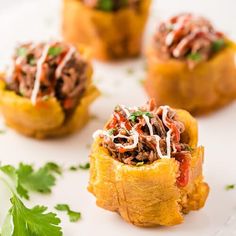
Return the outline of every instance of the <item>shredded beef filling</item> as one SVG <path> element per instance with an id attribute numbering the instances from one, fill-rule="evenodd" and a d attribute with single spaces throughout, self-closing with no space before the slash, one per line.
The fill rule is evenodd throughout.
<path id="1" fill-rule="evenodd" d="M 99 9 L 97 10 L 112 11 L 117 11 L 120 9 L 127 7 L 136 8 L 139 4 L 140 0 L 81 0 L 83 3 L 89 7 Z"/>
<path id="2" fill-rule="evenodd" d="M 13 63 L 7 79 L 7 88 L 16 92 L 17 94 L 27 98 L 32 99 L 35 94 L 36 100 L 43 99 L 53 96 L 59 101 L 66 112 L 72 111 L 77 105 L 86 88 L 87 74 L 86 76 L 87 67 L 87 63 L 80 55 L 75 48 L 67 44 L 58 42 L 47 44 L 43 43 L 39 44 L 25 44 L 21 45 L 17 48 L 14 56 L 13 57 Z M 39 81 L 39 86 L 37 90 L 36 79 L 38 75 Z"/>
<path id="3" fill-rule="evenodd" d="M 183 156 L 189 155 L 191 149 L 188 144 L 181 143 L 180 135 L 184 130 L 184 126 L 178 119 L 175 112 L 170 108 L 166 106 L 156 107 L 152 99 L 147 105 L 139 108 L 129 108 L 122 106 L 117 106 L 115 109 L 111 119 L 107 125 L 105 130 L 99 130 L 93 135 L 101 137 L 101 145 L 107 149 L 112 157 L 126 164 L 132 165 L 149 164 L 161 158 L 169 158 L 182 155 Z"/>
<path id="4" fill-rule="evenodd" d="M 226 46 L 225 37 L 221 32 L 216 31 L 210 22 L 206 19 L 202 17 L 190 14 L 181 14 L 176 16 L 175 16 L 164 22 L 160 24 L 156 33 L 154 36 L 154 45 L 157 51 L 158 57 L 165 59 L 173 58 L 183 60 L 185 60 L 190 68 L 194 68 L 198 63 L 202 61 L 206 61 L 217 52 Z"/>

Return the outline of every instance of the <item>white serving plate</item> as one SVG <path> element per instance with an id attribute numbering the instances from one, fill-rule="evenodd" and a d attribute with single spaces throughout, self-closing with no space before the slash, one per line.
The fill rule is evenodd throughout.
<path id="1" fill-rule="evenodd" d="M 236 235 L 236 190 L 227 191 L 223 188 L 228 184 L 236 183 L 236 156 L 235 152 L 236 140 L 236 103 L 235 103 L 209 116 L 199 118 L 199 144 L 206 146 L 204 167 L 205 177 L 211 188 L 210 196 L 205 207 L 198 212 L 193 212 L 186 216 L 185 223 L 174 227 L 160 227 L 148 229 L 136 227 L 126 223 L 117 215 L 99 208 L 95 204 L 95 198 L 87 191 L 88 171 L 67 172 L 60 178 L 51 195 L 45 195 L 34 194 L 27 205 L 42 204 L 48 205 L 51 210 L 58 203 L 68 203 L 73 209 L 82 211 L 82 220 L 77 223 L 70 223 L 65 215 L 61 213 L 63 231 L 65 236 L 118 236 L 122 235 L 133 236 L 179 236 L 203 236 L 231 236 Z M 72 164 L 83 163 L 87 162 L 89 153 L 88 145 L 92 142 L 91 136 L 94 130 L 101 128 L 116 104 L 141 105 L 148 99 L 139 82 L 145 76 L 144 59 L 137 60 L 114 64 L 107 64 L 95 63 L 95 72 L 94 79 L 104 94 L 91 106 L 92 114 L 96 114 L 99 118 L 91 121 L 80 133 L 59 140 L 39 141 L 24 137 L 7 128 L 6 134 L 0 135 L 1 162 L 5 164 L 16 164 L 20 162 L 34 163 L 37 167 L 48 161 L 54 161 L 68 167 Z M 12 0 L 7 2 L 0 0 L 0 7 L 0 65 L 2 69 L 8 64 L 11 53 L 16 43 L 25 41 L 55 39 L 60 38 L 60 0 Z M 215 24 L 232 38 L 236 39 L 236 29 L 235 25 L 236 19 L 235 10 L 236 4 L 235 0 L 180 0 L 154 0 L 147 31 L 146 43 L 160 19 L 182 11 L 193 11 L 209 17 Z M 0 220 L 1 222 L 8 204 L 8 193 L 4 191 L 1 184 Z M 127 72 L 131 67 L 134 72 L 131 74 Z M 4 128 L 4 124 L 0 121 L 0 127 Z"/>

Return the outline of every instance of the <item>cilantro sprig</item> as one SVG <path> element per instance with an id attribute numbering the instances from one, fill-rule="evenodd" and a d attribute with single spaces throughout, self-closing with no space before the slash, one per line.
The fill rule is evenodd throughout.
<path id="1" fill-rule="evenodd" d="M 19 47 L 18 49 L 17 47 L 16 54 L 17 56 L 21 57 L 25 57 L 27 54 L 27 49 L 24 47 Z"/>
<path id="2" fill-rule="evenodd" d="M 10 165 L 7 165 L 0 167 L 0 170 L 8 176 L 13 182 L 15 186 L 17 192 L 22 198 L 29 199 L 29 191 L 32 191 L 44 193 L 50 193 L 52 188 L 55 184 L 56 178 L 55 174 L 61 174 L 61 172 L 60 168 L 57 164 L 50 162 L 40 168 L 36 170 L 34 169 L 32 165 L 25 164 L 21 163 L 19 164 L 18 168 L 16 168 Z"/>
<path id="3" fill-rule="evenodd" d="M 200 53 L 196 52 L 195 53 L 191 53 L 187 55 L 187 57 L 189 60 L 196 61 L 201 61 L 202 59 L 202 55 Z"/>
<path id="4" fill-rule="evenodd" d="M 111 11 L 127 6 L 128 2 L 128 0 L 122 0 L 118 2 L 117 2 L 113 0 L 99 0 L 98 3 L 97 7 L 99 10 L 108 11 L 108 12 Z"/>
<path id="5" fill-rule="evenodd" d="M 129 116 L 129 120 L 132 120 L 130 121 L 135 122 L 138 116 L 139 117 L 145 115 L 149 117 L 150 118 L 154 117 L 153 116 L 150 112 L 143 111 L 139 110 L 140 111 L 136 111 L 130 114 L 132 115 Z"/>
<path id="6" fill-rule="evenodd" d="M 225 188 L 227 190 L 231 190 L 236 188 L 236 185 L 234 184 L 228 184 L 230 185 L 226 185 Z"/>
<path id="7" fill-rule="evenodd" d="M 2 235 L 7 236 L 4 232 L 14 232 L 8 236 L 27 236 L 31 235 L 38 236 L 46 235 L 55 236 L 61 236 L 62 234 L 61 228 L 59 225 L 61 221 L 56 215 L 55 213 L 50 212 L 46 214 L 47 207 L 38 205 L 32 208 L 27 208 L 20 199 L 15 194 L 11 199 L 11 206 L 4 224 Z M 9 221 L 13 221 L 12 225 Z"/>
<path id="8" fill-rule="evenodd" d="M 217 52 L 221 50 L 221 49 L 225 47 L 226 44 L 224 39 L 219 39 L 215 41 L 212 43 L 212 50 L 213 52 Z"/>
<path id="9" fill-rule="evenodd" d="M 51 212 L 47 212 L 47 207 L 38 205 L 32 208 L 28 208 L 23 202 L 18 195 L 18 191 L 19 186 L 15 186 L 10 183 L 9 180 L 19 181 L 18 177 L 16 174 L 15 167 L 8 165 L 0 168 L 0 170 L 3 175 L 0 176 L 0 180 L 4 182 L 11 192 L 12 196 L 10 200 L 11 206 L 6 217 L 2 227 L 1 234 L 3 236 L 27 236 L 31 235 L 38 236 L 46 235 L 55 236 L 62 236 L 62 231 L 59 225 L 61 221 L 56 215 L 56 214 Z"/>
<path id="10" fill-rule="evenodd" d="M 69 206 L 68 204 L 57 204 L 55 207 L 55 209 L 59 211 L 63 211 L 67 212 L 67 214 L 69 217 L 70 222 L 76 222 L 81 219 L 81 214 L 80 212 L 72 211 Z"/>
<path id="11" fill-rule="evenodd" d="M 74 165 L 69 168 L 71 171 L 76 171 L 80 169 L 83 170 L 88 170 L 90 167 L 90 163 L 88 162 L 84 164 Z"/>
<path id="12" fill-rule="evenodd" d="M 99 0 L 98 2 L 98 6 L 97 8 L 104 11 L 112 11 L 114 7 L 114 3 L 113 0 Z"/>
<path id="13" fill-rule="evenodd" d="M 62 48 L 57 46 L 53 46 L 55 47 L 51 47 L 48 52 L 48 55 L 54 57 L 55 57 L 61 54 L 62 50 Z"/>

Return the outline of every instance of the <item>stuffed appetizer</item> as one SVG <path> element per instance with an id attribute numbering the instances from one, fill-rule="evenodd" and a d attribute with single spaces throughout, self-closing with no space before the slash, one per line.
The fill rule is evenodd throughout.
<path id="1" fill-rule="evenodd" d="M 18 131 L 26 135 L 41 138 L 59 136 L 72 132 L 84 126 L 88 119 L 88 107 L 93 100 L 98 96 L 99 92 L 93 84 L 91 79 L 92 71 L 91 65 L 83 49 L 77 50 L 74 46 L 62 42 L 36 43 L 23 44 L 16 48 L 12 64 L 8 72 L 1 76 L 0 85 L 0 104 L 3 115 L 7 124 Z"/>
<path id="2" fill-rule="evenodd" d="M 81 43 L 90 46 L 94 57 L 101 60 L 107 60 L 120 59 L 138 56 L 140 53 L 143 32 L 148 15 L 150 0 L 77 0 L 64 0 L 63 15 L 63 34 L 65 40 L 74 43 Z"/>
<path id="3" fill-rule="evenodd" d="M 192 210 L 197 210 L 203 207 L 208 196 L 209 188 L 207 184 L 203 182 L 202 167 L 204 155 L 204 147 L 197 147 L 198 137 L 198 133 L 196 120 L 187 112 L 183 110 L 174 110 L 167 106 L 156 107 L 154 100 L 150 100 L 148 104 L 142 107 L 134 107 L 130 108 L 122 105 L 116 106 L 112 116 L 103 130 L 99 130 L 94 133 L 94 142 L 90 157 L 90 162 L 91 166 L 90 171 L 89 191 L 94 194 L 97 200 L 97 205 L 108 210 L 117 212 L 127 221 L 135 225 L 147 227 L 150 226 L 163 225 L 168 226 L 178 224 L 184 221 L 183 215 Z"/>
<path id="4" fill-rule="evenodd" d="M 185 109 L 195 114 L 206 113 L 224 105 L 230 102 L 235 98 L 236 92 L 236 74 L 235 57 L 236 49 L 235 44 L 231 41 L 222 33 L 216 30 L 208 20 L 202 17 L 191 14 L 181 14 L 171 18 L 160 24 L 154 36 L 153 42 L 148 54 L 148 75 L 145 83 L 148 94 L 156 100 L 158 105 L 167 104 L 174 107 Z"/>

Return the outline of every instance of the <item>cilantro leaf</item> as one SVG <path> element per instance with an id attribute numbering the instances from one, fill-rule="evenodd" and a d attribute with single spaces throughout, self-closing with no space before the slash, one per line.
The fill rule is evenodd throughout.
<path id="1" fill-rule="evenodd" d="M 31 209 L 26 207 L 20 199 L 15 195 L 11 198 L 11 203 L 12 205 L 9 211 L 9 213 L 12 217 L 14 229 L 12 236 L 30 236 L 28 235 L 37 236 L 61 236 L 62 234 L 61 227 L 59 226 L 60 222 L 61 222 L 59 218 L 56 217 L 56 214 L 49 212 L 51 213 L 44 213 L 47 209 L 47 207 L 41 206 L 35 206 L 35 207 Z"/>
<path id="2" fill-rule="evenodd" d="M 84 163 L 86 164 L 82 164 L 70 166 L 69 170 L 74 171 L 76 171 L 80 169 L 85 170 L 86 170 L 90 168 L 90 163 Z"/>
<path id="3" fill-rule="evenodd" d="M 79 169 L 81 169 L 86 170 L 90 168 L 90 163 L 88 162 L 89 163 L 81 164 L 79 165 Z"/>
<path id="4" fill-rule="evenodd" d="M 66 211 L 68 216 L 69 216 L 70 222 L 76 222 L 81 218 L 81 214 L 80 212 L 76 212 L 71 210 L 68 204 L 57 204 L 55 207 L 56 210 L 61 211 Z"/>
<path id="5" fill-rule="evenodd" d="M 215 41 L 212 43 L 212 50 L 213 52 L 217 52 L 223 48 L 224 46 L 225 48 L 226 43 L 225 45 L 225 40 L 223 39 L 219 39 Z"/>
<path id="6" fill-rule="evenodd" d="M 48 55 L 54 57 L 55 57 L 61 54 L 62 50 L 62 48 L 61 47 L 53 46 L 55 47 L 51 47 L 48 52 Z"/>
<path id="7" fill-rule="evenodd" d="M 61 174 L 61 170 L 59 166 L 54 163 L 50 162 L 48 163 L 47 163 L 42 167 L 37 170 L 34 170 L 33 166 L 31 165 L 20 163 L 17 169 L 15 167 L 8 165 L 0 167 L 0 170 L 10 177 L 11 180 L 13 181 L 16 188 L 17 192 L 22 198 L 29 199 L 29 191 L 34 191 L 44 193 L 49 193 L 51 192 L 51 188 L 55 185 L 56 178 L 54 173 Z"/>
<path id="8" fill-rule="evenodd" d="M 99 0 L 98 5 L 98 9 L 105 11 L 112 11 L 114 7 L 114 3 L 113 0 Z"/>
<path id="9" fill-rule="evenodd" d="M 20 57 L 25 57 L 27 54 L 27 49 L 24 47 L 19 47 L 21 48 L 17 48 L 16 55 Z"/>
<path id="10" fill-rule="evenodd" d="M 13 182 L 15 186 L 17 193 L 22 197 L 26 199 L 29 199 L 28 191 L 24 188 L 19 180 L 18 176 L 17 175 L 16 170 L 13 166 L 9 165 L 4 165 L 6 166 L 1 166 L 0 169 L 3 173 L 7 175 Z"/>
<path id="11" fill-rule="evenodd" d="M 6 130 L 2 130 L 4 129 L 0 130 L 0 134 L 5 134 L 6 132 Z"/>
<path id="12" fill-rule="evenodd" d="M 77 171 L 78 170 L 78 166 L 70 166 L 69 170 L 73 171 Z"/>
<path id="13" fill-rule="evenodd" d="M 235 184 L 232 184 L 228 185 L 224 188 L 227 190 L 231 190 L 235 188 L 236 187 Z"/>
<path id="14" fill-rule="evenodd" d="M 146 112 L 142 111 L 138 110 L 140 111 L 136 111 L 132 113 L 131 114 L 129 118 L 129 120 L 132 120 L 130 121 L 135 122 L 137 117 L 139 117 L 145 115 L 151 118 L 153 117 L 151 113 L 150 112 Z"/>
<path id="15" fill-rule="evenodd" d="M 198 61 L 202 60 L 202 55 L 200 53 L 196 52 L 195 53 L 191 53 L 187 55 L 187 57 L 189 60 Z"/>
<path id="16" fill-rule="evenodd" d="M 20 163 L 19 167 L 16 172 L 18 176 L 20 182 L 26 189 L 43 193 L 50 193 L 51 191 L 52 186 L 56 185 L 55 184 L 56 179 L 54 175 L 53 176 L 53 172 L 58 171 L 57 166 L 55 171 L 55 166 L 51 166 L 50 162 L 40 168 L 36 171 L 35 172 L 33 168 L 31 165 L 27 165 L 22 163 Z"/>
<path id="17" fill-rule="evenodd" d="M 109 135 L 113 135 L 115 130 L 117 129 L 111 128 L 113 129 L 109 129 L 108 132 Z"/>

